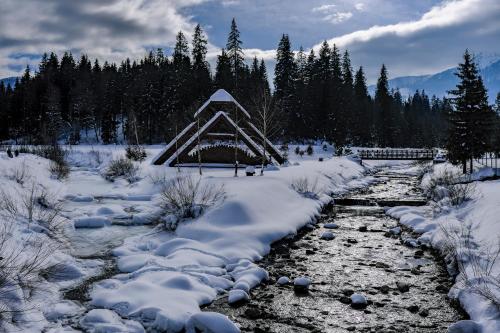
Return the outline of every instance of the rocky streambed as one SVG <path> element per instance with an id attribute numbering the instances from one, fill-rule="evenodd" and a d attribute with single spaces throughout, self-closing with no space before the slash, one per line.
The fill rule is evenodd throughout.
<path id="1" fill-rule="evenodd" d="M 431 250 L 414 242 L 410 233 L 397 227 L 397 221 L 385 215 L 381 205 L 390 206 L 405 204 L 418 205 L 426 203 L 417 186 L 417 179 L 413 176 L 382 172 L 378 174 L 380 182 L 346 198 L 326 210 L 316 225 L 303 228 L 297 236 L 275 243 L 270 254 L 259 263 L 270 272 L 270 280 L 253 290 L 250 302 L 233 305 L 229 305 L 226 297 L 221 297 L 204 310 L 224 313 L 241 326 L 243 332 L 407 332 L 444 332 L 451 323 L 467 317 L 446 295 L 452 283 L 441 260 Z M 293 280 L 298 277 L 306 277 L 312 282 L 307 291 L 300 290 L 294 287 Z M 289 284 L 284 277 L 277 283 L 281 276 L 289 278 Z"/>

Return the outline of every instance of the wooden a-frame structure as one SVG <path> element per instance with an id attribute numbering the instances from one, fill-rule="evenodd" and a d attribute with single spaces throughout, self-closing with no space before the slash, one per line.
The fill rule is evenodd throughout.
<path id="1" fill-rule="evenodd" d="M 198 153 L 200 153 L 203 165 L 207 166 L 232 167 L 234 163 L 234 148 L 238 149 L 238 162 L 241 167 L 252 165 L 261 165 L 264 153 L 263 145 L 264 136 L 251 121 L 251 115 L 226 91 L 219 88 L 194 114 L 195 121 L 191 123 L 170 142 L 151 162 L 155 165 L 167 164 L 169 166 L 195 166 L 198 162 Z M 266 139 L 266 164 L 273 163 L 284 164 L 284 159 L 281 153 L 270 141 Z M 235 148 L 235 134 L 238 139 L 238 146 Z"/>

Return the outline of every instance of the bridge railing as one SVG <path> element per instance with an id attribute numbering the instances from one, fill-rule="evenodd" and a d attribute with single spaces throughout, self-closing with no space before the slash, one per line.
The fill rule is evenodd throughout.
<path id="1" fill-rule="evenodd" d="M 361 159 L 386 160 L 432 160 L 435 155 L 435 151 L 432 149 L 362 149 L 358 151 L 358 155 Z"/>

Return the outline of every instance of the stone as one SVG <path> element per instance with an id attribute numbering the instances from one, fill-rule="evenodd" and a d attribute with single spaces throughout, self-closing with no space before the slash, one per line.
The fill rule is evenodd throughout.
<path id="1" fill-rule="evenodd" d="M 358 231 L 362 232 L 366 232 L 368 231 L 367 226 L 360 226 L 358 229 Z"/>
<path id="2" fill-rule="evenodd" d="M 449 326 L 447 330 L 448 333 L 481 333 L 482 329 L 481 325 L 476 322 L 472 320 L 463 320 L 455 323 Z"/>
<path id="3" fill-rule="evenodd" d="M 408 307 L 407 306 L 407 310 L 412 313 L 417 313 L 419 310 L 419 306 L 417 305 L 412 305 Z"/>
<path id="4" fill-rule="evenodd" d="M 289 283 L 290 281 L 288 277 L 284 276 L 282 276 L 277 280 L 277 284 L 282 285 L 290 284 Z"/>
<path id="5" fill-rule="evenodd" d="M 332 232 L 326 231 L 328 232 L 324 232 L 321 236 L 321 239 L 328 240 L 332 240 L 336 237 L 335 236 Z"/>
<path id="6" fill-rule="evenodd" d="M 356 309 L 365 309 L 368 304 L 366 297 L 364 295 L 357 293 L 355 293 L 350 296 L 351 302 L 351 307 L 352 307 Z"/>
<path id="7" fill-rule="evenodd" d="M 390 291 L 390 287 L 387 285 L 382 285 L 379 289 L 381 293 L 386 294 Z"/>
<path id="8" fill-rule="evenodd" d="M 410 285 L 408 283 L 401 281 L 397 281 L 396 284 L 398 290 L 402 293 L 408 292 L 410 289 Z"/>
<path id="9" fill-rule="evenodd" d="M 429 311 L 428 309 L 424 309 L 420 311 L 419 314 L 421 317 L 427 317 L 429 315 Z"/>

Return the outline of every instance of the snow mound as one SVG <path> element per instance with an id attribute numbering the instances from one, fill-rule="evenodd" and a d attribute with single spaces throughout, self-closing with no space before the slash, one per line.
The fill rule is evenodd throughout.
<path id="1" fill-rule="evenodd" d="M 328 240 L 332 240 L 336 237 L 335 236 L 332 232 L 327 232 L 329 231 L 325 232 L 321 235 L 321 239 Z"/>
<path id="2" fill-rule="evenodd" d="M 116 313 L 110 310 L 104 309 L 94 309 L 90 311 L 81 319 L 80 324 L 88 331 L 94 333 L 113 333 L 117 332 L 138 333 L 144 333 L 145 331 L 141 324 L 135 321 L 129 320 L 124 320 L 119 317 Z"/>
<path id="3" fill-rule="evenodd" d="M 290 279 L 288 277 L 284 276 L 281 277 L 277 280 L 277 284 L 282 285 L 284 285 L 290 283 Z"/>
<path id="4" fill-rule="evenodd" d="M 325 223 L 323 226 L 324 228 L 329 229 L 336 229 L 340 227 L 335 223 Z"/>
<path id="5" fill-rule="evenodd" d="M 234 289 L 229 291 L 228 302 L 230 304 L 238 303 L 239 302 L 248 301 L 250 298 L 248 294 L 245 291 L 237 289 Z"/>
<path id="6" fill-rule="evenodd" d="M 294 286 L 302 287 L 307 288 L 311 285 L 311 280 L 307 277 L 298 277 L 294 279 Z"/>
<path id="7" fill-rule="evenodd" d="M 74 227 L 77 228 L 99 228 L 111 225 L 111 221 L 106 217 L 100 216 L 92 216 L 90 217 L 82 217 L 75 219 L 74 220 Z"/>
<path id="8" fill-rule="evenodd" d="M 482 331 L 481 325 L 480 325 L 474 321 L 470 320 L 463 320 L 455 323 L 449 326 L 447 330 L 448 333 L 481 333 Z"/>
<path id="9" fill-rule="evenodd" d="M 367 304 L 367 300 L 365 296 L 361 294 L 357 293 L 353 293 L 350 298 L 351 300 L 351 304 L 354 305 L 360 306 L 361 305 L 365 305 Z"/>
<path id="10" fill-rule="evenodd" d="M 195 333 L 199 332 L 204 333 L 239 333 L 240 329 L 232 322 L 229 319 L 229 318 L 221 314 L 213 312 L 202 312 L 194 314 L 190 317 L 186 325 L 186 333 Z"/>

